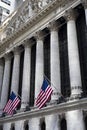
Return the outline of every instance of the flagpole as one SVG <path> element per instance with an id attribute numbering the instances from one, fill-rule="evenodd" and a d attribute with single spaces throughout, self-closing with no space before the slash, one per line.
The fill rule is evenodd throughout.
<path id="1" fill-rule="evenodd" d="M 52 84 L 53 87 L 58 91 L 58 90 L 48 78 L 44 73 L 44 77 L 48 80 L 50 84 Z M 60 93 L 58 92 L 59 95 L 63 97 L 65 97 Z"/>

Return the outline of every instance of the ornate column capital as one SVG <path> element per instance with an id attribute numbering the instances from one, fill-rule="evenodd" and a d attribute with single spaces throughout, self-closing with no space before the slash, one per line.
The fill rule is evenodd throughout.
<path id="1" fill-rule="evenodd" d="M 60 26 L 60 22 L 53 21 L 49 23 L 48 27 L 50 31 L 54 31 L 58 30 L 59 26 Z"/>
<path id="2" fill-rule="evenodd" d="M 6 53 L 4 56 L 5 60 L 7 60 L 11 59 L 13 55 L 11 54 L 13 53 Z"/>
<path id="3" fill-rule="evenodd" d="M 64 16 L 67 21 L 73 20 L 77 20 L 76 19 L 78 15 L 78 14 L 74 9 L 70 9 L 66 11 Z"/>
<path id="4" fill-rule="evenodd" d="M 41 30 L 39 30 L 39 31 L 35 33 L 34 38 L 35 36 L 35 39 L 39 40 L 43 40 L 44 38 L 44 32 Z"/>
<path id="5" fill-rule="evenodd" d="M 22 48 L 18 46 L 19 47 L 15 47 L 13 50 L 14 55 L 19 55 L 21 52 Z"/>
<path id="6" fill-rule="evenodd" d="M 24 48 L 30 48 L 34 43 L 35 42 L 31 39 L 28 39 L 24 40 L 23 44 Z"/>

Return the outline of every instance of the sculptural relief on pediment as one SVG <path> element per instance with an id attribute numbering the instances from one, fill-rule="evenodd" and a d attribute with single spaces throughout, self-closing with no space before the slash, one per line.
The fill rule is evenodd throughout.
<path id="1" fill-rule="evenodd" d="M 16 32 L 25 24 L 26 24 L 27 20 L 28 22 L 30 18 L 31 20 L 31 18 L 36 16 L 36 14 L 38 14 L 43 8 L 44 10 L 45 5 L 47 5 L 52 2 L 54 2 L 54 0 L 29 0 L 30 1 L 24 1 L 24 5 L 21 5 L 23 6 L 19 8 L 10 20 L 9 23 L 5 29 L 4 34 L 5 32 L 6 36 L 5 34 L 6 38 L 12 34 Z M 61 1 L 59 0 L 55 0 L 56 1 Z"/>

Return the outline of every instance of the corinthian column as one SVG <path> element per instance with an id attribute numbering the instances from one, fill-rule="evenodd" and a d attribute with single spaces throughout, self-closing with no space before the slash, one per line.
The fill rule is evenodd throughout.
<path id="1" fill-rule="evenodd" d="M 39 31 L 38 33 L 37 31 L 36 37 L 37 41 L 36 46 L 36 65 L 35 78 L 35 99 L 36 99 L 40 91 L 41 86 L 43 81 L 44 69 L 44 63 L 43 59 L 44 61 L 43 54 L 43 35 L 41 31 Z"/>
<path id="2" fill-rule="evenodd" d="M 3 59 L 0 59 L 0 100 L 1 98 L 1 94 L 2 86 L 3 78 L 4 68 L 4 64 Z"/>
<path id="3" fill-rule="evenodd" d="M 59 51 L 59 44 L 58 29 L 58 23 L 54 21 L 55 22 L 50 23 L 50 36 L 51 34 L 50 39 L 50 43 L 51 41 L 50 46 L 50 54 L 51 60 L 50 58 L 51 72 L 51 81 L 52 85 L 51 85 L 53 88 L 53 94 L 51 100 L 53 101 L 54 99 L 54 101 L 58 99 L 59 95 L 57 94 L 60 93 L 60 86 L 61 88 L 60 79 L 60 66 Z M 46 130 L 60 130 L 59 120 L 59 116 L 56 114 L 48 116 L 45 117 L 46 123 Z"/>
<path id="4" fill-rule="evenodd" d="M 58 22 L 57 24 L 54 20 L 54 22 L 50 23 L 50 36 L 51 34 L 50 39 L 50 43 L 51 41 L 50 46 L 50 58 L 51 72 L 51 81 L 52 85 L 51 86 L 53 87 L 53 91 L 52 100 L 54 100 L 58 99 L 59 95 L 57 94 L 60 93 L 60 86 L 61 88 L 60 79 L 60 65 L 59 50 L 59 44 L 58 29 Z"/>
<path id="5" fill-rule="evenodd" d="M 44 60 L 43 55 L 43 35 L 41 31 L 40 31 L 36 33 L 36 37 L 35 35 L 37 41 L 36 46 L 36 66 L 35 81 L 35 97 L 36 99 L 38 95 L 40 91 L 40 90 L 43 80 L 44 69 L 44 65 L 43 58 Z M 40 121 L 39 117 L 37 118 L 33 118 L 29 120 L 29 130 L 39 130 L 40 128 Z"/>
<path id="6" fill-rule="evenodd" d="M 81 94 L 81 85 L 82 87 L 81 78 L 80 67 L 79 58 L 78 47 L 77 36 L 76 29 L 75 20 L 76 16 L 74 15 L 76 15 L 73 10 L 69 10 L 66 14 L 67 18 L 67 31 L 68 45 L 68 49 L 69 65 L 70 76 L 71 90 L 71 96 L 75 96 L 76 95 Z M 83 114 L 81 110 L 73 110 L 75 111 L 70 111 L 66 113 L 67 126 L 67 130 L 84 130 L 84 125 Z"/>
<path id="7" fill-rule="evenodd" d="M 76 26 L 75 21 L 76 17 L 76 13 L 72 10 L 68 10 L 70 11 L 67 11 L 66 15 L 67 23 L 67 35 L 68 45 L 68 49 L 69 65 L 70 78 L 71 92 L 71 96 L 72 96 L 76 95 L 81 94 L 82 91 L 81 90 L 82 84 L 81 79 L 80 64 L 79 57 L 78 46 L 77 37 Z"/>
<path id="8" fill-rule="evenodd" d="M 11 54 L 6 54 L 5 57 L 5 65 L 4 70 L 3 81 L 2 86 L 1 99 L 1 109 L 3 109 L 7 102 L 8 98 L 9 87 L 10 79 L 10 75 L 11 61 Z"/>
<path id="9" fill-rule="evenodd" d="M 24 41 L 27 43 L 24 43 L 25 50 L 24 55 L 24 60 L 23 73 L 23 77 L 22 90 L 22 101 L 21 108 L 25 108 L 28 104 L 29 105 L 30 90 L 30 71 L 31 67 L 30 69 L 31 65 L 31 46 L 30 45 L 31 41 L 27 40 L 29 41 Z"/>
<path id="10" fill-rule="evenodd" d="M 15 91 L 13 92 L 18 93 L 19 82 L 19 78 L 20 64 L 20 48 L 15 48 L 14 51 L 14 60 L 13 65 L 12 78 L 11 87 L 11 91 Z"/>

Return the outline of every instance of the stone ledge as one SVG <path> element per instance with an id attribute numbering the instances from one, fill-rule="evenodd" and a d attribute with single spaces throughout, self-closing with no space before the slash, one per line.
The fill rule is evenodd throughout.
<path id="1" fill-rule="evenodd" d="M 55 113 L 59 114 L 64 113 L 68 111 L 79 110 L 77 109 L 86 110 L 87 108 L 87 98 L 85 98 L 83 99 L 71 101 L 69 101 L 65 103 L 57 104 L 53 104 L 55 105 L 45 107 L 41 109 L 36 108 L 29 111 L 19 113 L 15 114 L 12 116 L 8 116 L 1 118 L 0 119 L 0 124 L 2 124 L 6 122 L 7 123 L 8 122 L 12 122 L 20 120 L 28 119 L 31 118 L 44 116 L 52 114 L 57 114 Z"/>

